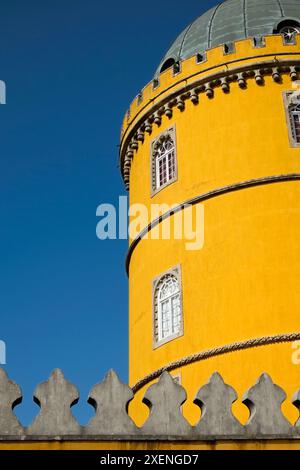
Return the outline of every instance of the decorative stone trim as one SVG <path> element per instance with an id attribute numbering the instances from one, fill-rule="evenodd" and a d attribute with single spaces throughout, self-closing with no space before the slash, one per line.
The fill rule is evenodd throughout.
<path id="1" fill-rule="evenodd" d="M 291 181 L 300 181 L 300 173 L 294 173 L 296 174 L 277 175 L 258 178 L 237 183 L 218 188 L 194 197 L 185 201 L 159 217 L 148 224 L 132 242 L 129 248 L 126 259 L 126 271 L 129 275 L 129 270 L 131 258 L 135 249 L 145 235 L 162 222 L 171 216 L 184 209 L 188 205 L 194 205 L 224 194 L 262 185 L 286 182 Z"/>
<path id="2" fill-rule="evenodd" d="M 134 396 L 133 390 L 127 385 L 122 383 L 114 371 L 109 371 L 104 380 L 93 387 L 88 398 L 88 404 L 94 407 L 95 413 L 86 426 L 80 425 L 70 410 L 70 406 L 75 406 L 78 400 L 77 388 L 65 378 L 61 370 L 54 371 L 48 380 L 37 386 L 38 397 L 41 410 L 27 429 L 18 422 L 13 411 L 13 406 L 20 403 L 23 399 L 19 386 L 10 380 L 0 369 L 0 440 L 4 443 L 10 442 L 16 444 L 33 442 L 37 443 L 56 441 L 60 442 L 71 441 L 91 442 L 100 441 L 120 442 L 125 441 L 186 441 L 244 440 L 279 439 L 300 440 L 300 423 L 299 418 L 295 425 L 289 422 L 280 408 L 287 396 L 284 390 L 274 382 L 268 374 L 263 373 L 256 382 L 240 399 L 249 410 L 249 419 L 243 426 L 232 411 L 232 404 L 239 398 L 234 388 L 225 383 L 221 375 L 215 371 L 206 384 L 200 384 L 196 397 L 189 397 L 202 411 L 200 419 L 194 427 L 183 415 L 181 408 L 187 399 L 187 393 L 184 387 L 176 381 L 164 370 L 158 381 L 147 387 L 142 401 L 149 409 L 150 413 L 142 427 L 138 427 L 128 414 L 128 406 Z M 300 410 L 300 390 L 296 390 L 290 401 L 296 409 Z M 300 333 L 289 335 L 282 335 L 281 339 L 288 341 L 292 338 L 300 338 Z M 261 340 L 252 340 L 252 345 L 258 345 Z M 21 397 L 16 404 L 15 400 L 17 395 Z"/>
<path id="3" fill-rule="evenodd" d="M 173 70 L 173 77 L 176 75 L 180 75 L 182 71 L 182 64 L 186 61 L 194 57 L 196 65 L 205 63 L 209 63 L 209 54 L 213 51 L 221 49 L 223 57 L 230 56 L 236 53 L 236 46 L 242 42 L 251 42 L 251 48 L 254 50 L 262 49 L 267 47 L 266 39 L 277 37 L 281 38 L 281 44 L 283 47 L 290 46 L 297 46 L 300 39 L 300 34 L 296 34 L 291 41 L 286 41 L 282 34 L 272 34 L 272 35 L 249 37 L 244 39 L 210 48 L 205 51 L 198 53 L 186 58 L 186 59 L 175 62 L 172 67 L 161 72 L 157 72 L 154 79 L 150 83 L 152 86 L 152 90 L 157 89 L 160 85 L 160 76 Z M 225 63 L 215 64 L 215 67 L 220 67 L 238 62 L 242 60 L 255 59 L 262 57 L 272 56 L 275 54 L 262 54 L 258 56 L 249 55 L 251 56 L 230 60 Z M 174 66 L 177 64 L 180 68 L 179 72 L 174 74 Z M 138 102 L 139 95 L 137 95 L 136 100 L 138 107 L 143 101 L 143 97 L 141 102 Z M 142 89 L 141 94 L 143 94 L 144 90 L 149 87 L 149 83 Z M 290 55 L 284 52 L 278 55 Z M 172 58 L 175 60 L 178 58 L 174 57 Z M 210 67 L 211 71 L 214 67 Z M 199 73 L 207 71 L 205 70 Z"/>
<path id="4" fill-rule="evenodd" d="M 188 84 L 184 81 L 181 88 L 178 88 L 166 97 L 158 100 L 146 114 L 142 115 L 124 142 L 122 142 L 120 158 L 123 177 L 126 188 L 129 190 L 130 171 L 132 161 L 134 154 L 143 143 L 145 131 L 150 134 L 154 125 L 158 127 L 161 126 L 162 120 L 165 115 L 169 120 L 173 114 L 173 108 L 176 107 L 183 113 L 185 109 L 185 102 L 189 100 L 195 105 L 198 105 L 200 95 L 205 94 L 209 99 L 213 99 L 215 95 L 215 89 L 220 88 L 225 93 L 230 93 L 230 88 L 232 84 L 237 83 L 240 89 L 246 89 L 248 80 L 254 79 L 258 86 L 264 85 L 264 76 L 272 76 L 274 83 L 280 83 L 282 75 L 289 75 L 292 82 L 298 79 L 300 67 L 300 59 L 274 59 L 272 60 L 258 62 L 216 72 L 203 78 L 199 77 L 193 82 Z"/>
<path id="5" fill-rule="evenodd" d="M 291 334 L 286 334 L 267 336 L 229 344 L 206 350 L 200 352 L 180 359 L 165 365 L 149 374 L 135 384 L 132 388 L 134 394 L 147 384 L 160 376 L 164 372 L 169 372 L 196 362 L 202 361 L 213 357 L 247 349 L 275 344 L 291 342 L 300 340 L 300 333 L 289 333 Z"/>

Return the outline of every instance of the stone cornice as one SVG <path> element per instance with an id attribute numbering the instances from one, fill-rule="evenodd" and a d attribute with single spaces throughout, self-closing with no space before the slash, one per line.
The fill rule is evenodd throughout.
<path id="1" fill-rule="evenodd" d="M 203 72 L 185 79 L 174 90 L 172 86 L 168 94 L 164 93 L 154 101 L 152 106 L 138 117 L 129 132 L 124 134 L 121 144 L 120 155 L 120 164 L 123 178 L 127 189 L 129 189 L 129 184 L 131 165 L 134 154 L 143 143 L 145 138 L 145 134 L 151 134 L 154 126 L 161 126 L 163 118 L 171 119 L 173 112 L 173 108 L 177 107 L 182 112 L 184 112 L 187 101 L 191 101 L 194 105 L 198 105 L 201 95 L 206 95 L 207 99 L 213 99 L 215 94 L 215 89 L 220 88 L 225 93 L 230 93 L 230 88 L 232 84 L 236 83 L 240 89 L 246 89 L 248 80 L 254 80 L 258 86 L 264 85 L 264 76 L 272 76 L 274 83 L 281 83 L 282 75 L 289 75 L 292 82 L 298 79 L 298 73 L 300 69 L 300 52 L 294 52 L 290 58 L 281 58 L 279 54 L 273 54 L 271 59 L 266 60 L 264 56 L 259 56 L 260 60 L 230 68 L 226 63 L 224 68 L 216 70 L 203 76 Z M 191 77 L 195 79 L 188 82 L 186 81 Z M 285 57 L 290 54 L 284 53 Z"/>
<path id="2" fill-rule="evenodd" d="M 124 117 L 121 132 L 121 144 L 135 122 L 147 108 L 163 94 L 185 81 L 188 81 L 194 77 L 210 73 L 224 67 L 229 68 L 247 62 L 252 62 L 263 58 L 270 59 L 274 57 L 290 57 L 296 55 L 300 52 L 300 34 L 295 36 L 292 42 L 286 43 L 281 34 L 274 34 L 264 36 L 260 38 L 250 38 L 239 40 L 233 43 L 229 51 L 224 44 L 206 50 L 204 54 L 200 54 L 193 55 L 169 68 L 152 79 L 138 94 L 131 103 Z"/>

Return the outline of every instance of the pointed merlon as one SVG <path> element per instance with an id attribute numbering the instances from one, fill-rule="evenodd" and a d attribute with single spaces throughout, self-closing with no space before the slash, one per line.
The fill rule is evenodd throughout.
<path id="1" fill-rule="evenodd" d="M 22 393 L 20 387 L 9 379 L 5 370 L 0 367 L 0 436 L 19 436 L 24 434 L 24 430 L 17 418 L 13 412 L 14 407 L 19 404 L 22 400 Z"/>
<path id="2" fill-rule="evenodd" d="M 133 398 L 133 392 L 128 386 L 121 382 L 115 372 L 113 370 L 109 371 L 104 380 L 93 387 L 88 398 L 88 403 L 94 407 L 96 414 L 84 429 L 84 433 L 90 435 L 128 435 L 137 434 L 138 429 L 134 423 L 128 415 L 127 411 L 128 405 Z"/>
<path id="3" fill-rule="evenodd" d="M 234 389 L 230 386 L 224 383 L 223 379 L 219 373 L 214 373 L 207 384 L 200 388 L 194 401 L 194 403 L 201 408 L 201 418 L 195 428 L 197 435 L 212 436 L 239 436 L 243 435 L 244 429 L 240 422 L 235 418 L 232 412 L 232 405 L 237 399 L 237 395 Z"/>
<path id="4" fill-rule="evenodd" d="M 38 385 L 34 394 L 34 400 L 41 408 L 39 413 L 27 430 L 28 435 L 36 435 L 67 436 L 81 433 L 81 428 L 71 412 L 71 407 L 78 402 L 79 396 L 77 388 L 66 380 L 63 373 L 60 369 L 55 369 L 50 376 L 49 380 Z"/>
<path id="5" fill-rule="evenodd" d="M 250 416 L 246 426 L 246 431 L 247 435 L 255 437 L 261 436 L 278 437 L 282 435 L 287 436 L 292 434 L 293 428 L 281 411 L 281 406 L 286 398 L 286 393 L 278 385 L 274 384 L 271 378 L 268 374 L 264 373 L 260 377 L 254 386 L 249 389 L 245 394 L 243 402 L 250 410 Z"/>
<path id="6" fill-rule="evenodd" d="M 192 428 L 183 416 L 180 407 L 186 400 L 186 391 L 181 385 L 177 384 L 171 376 L 165 371 L 161 376 L 158 382 L 151 385 L 146 392 L 143 401 L 150 409 L 150 415 L 142 429 L 143 434 L 150 435 L 179 436 L 188 435 L 192 432 Z"/>

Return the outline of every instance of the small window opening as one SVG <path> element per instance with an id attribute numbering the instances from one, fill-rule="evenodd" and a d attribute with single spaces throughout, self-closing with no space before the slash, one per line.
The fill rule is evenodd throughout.
<path id="1" fill-rule="evenodd" d="M 228 44 L 224 44 L 224 53 L 227 54 L 232 53 L 234 51 L 234 47 L 233 43 L 226 43 Z"/>
<path id="2" fill-rule="evenodd" d="M 204 62 L 205 58 L 206 57 L 202 54 L 199 54 L 198 52 L 197 57 L 197 63 L 201 63 Z"/>
<path id="3" fill-rule="evenodd" d="M 300 25 L 297 21 L 291 20 L 288 20 L 281 22 L 277 27 L 274 32 L 282 35 L 284 39 L 285 44 L 291 44 L 295 43 L 295 36 L 300 33 Z"/>
<path id="4" fill-rule="evenodd" d="M 166 60 L 163 64 L 160 70 L 160 74 L 161 73 L 165 71 L 174 66 L 176 62 L 175 61 L 173 58 L 170 58 Z"/>

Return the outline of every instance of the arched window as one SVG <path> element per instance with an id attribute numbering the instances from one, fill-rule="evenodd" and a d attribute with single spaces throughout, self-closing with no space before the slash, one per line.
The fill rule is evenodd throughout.
<path id="1" fill-rule="evenodd" d="M 155 193 L 176 180 L 177 176 L 176 150 L 174 129 L 170 129 L 152 143 L 152 192 Z"/>
<path id="2" fill-rule="evenodd" d="M 288 124 L 290 143 L 292 147 L 300 147 L 300 90 L 296 90 L 292 92 L 286 92 L 284 95 L 286 113 Z"/>
<path id="3" fill-rule="evenodd" d="M 181 290 L 178 268 L 163 275 L 155 281 L 154 296 L 154 339 L 156 345 L 160 345 L 183 334 Z"/>
<path id="4" fill-rule="evenodd" d="M 174 178 L 175 172 L 175 146 L 173 140 L 168 134 L 165 139 L 158 145 L 155 158 L 156 160 L 156 184 L 157 188 L 164 186 L 168 182 Z"/>
<path id="5" fill-rule="evenodd" d="M 293 137 L 295 143 L 300 144 L 300 103 L 297 105 L 290 106 L 289 112 L 290 114 L 291 129 Z"/>

